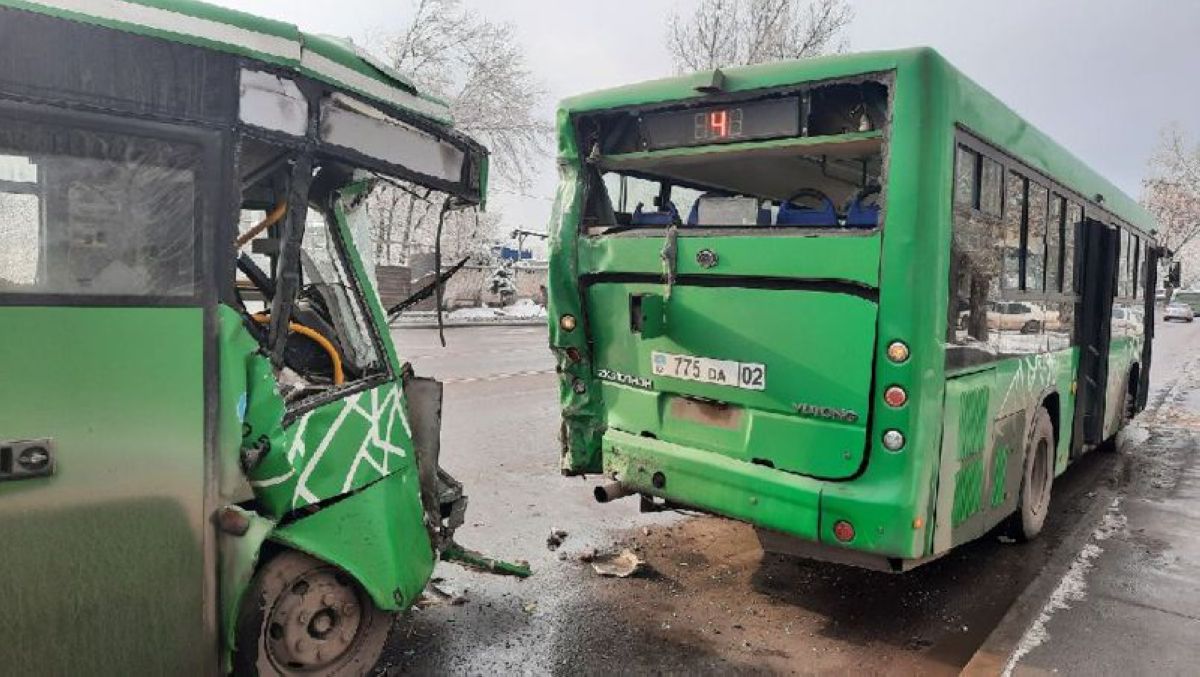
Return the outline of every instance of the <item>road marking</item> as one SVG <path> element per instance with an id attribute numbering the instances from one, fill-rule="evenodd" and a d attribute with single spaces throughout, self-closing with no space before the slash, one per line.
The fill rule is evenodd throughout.
<path id="1" fill-rule="evenodd" d="M 454 384 L 497 381 L 516 377 L 535 376 L 555 373 L 555 369 L 544 369 L 540 370 L 527 370 L 507 373 L 495 374 L 477 377 L 468 377 L 444 379 L 442 384 Z"/>

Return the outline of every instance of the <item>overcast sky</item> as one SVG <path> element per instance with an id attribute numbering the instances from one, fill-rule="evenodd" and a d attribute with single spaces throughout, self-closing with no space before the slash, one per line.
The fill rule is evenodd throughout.
<path id="1" fill-rule="evenodd" d="M 968 75 L 1136 198 L 1148 157 L 1165 122 L 1178 121 L 1195 137 L 1200 135 L 1200 2 L 1185 0 L 850 0 L 857 16 L 847 34 L 852 52 L 925 45 L 934 47 Z M 555 102 L 564 96 L 671 74 L 671 64 L 663 43 L 666 18 L 673 7 L 691 5 L 687 0 L 463 0 L 495 21 L 509 22 L 527 51 L 529 67 L 546 88 L 545 113 L 551 120 Z M 349 36 L 359 41 L 371 32 L 401 26 L 412 9 L 410 3 L 363 0 L 290 0 L 215 0 L 221 4 L 298 24 L 303 30 Z M 556 181 L 553 158 L 549 157 L 529 197 L 493 192 L 490 201 L 508 225 L 545 230 Z"/>

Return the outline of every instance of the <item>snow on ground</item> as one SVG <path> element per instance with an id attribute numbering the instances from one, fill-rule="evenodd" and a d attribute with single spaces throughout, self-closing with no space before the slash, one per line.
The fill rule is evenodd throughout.
<path id="1" fill-rule="evenodd" d="M 544 307 L 530 299 L 520 299 L 514 304 L 498 308 L 484 307 L 476 307 L 457 309 L 446 316 L 448 320 L 458 322 L 498 321 L 516 319 L 522 320 L 542 318 L 547 317 L 547 311 Z"/>

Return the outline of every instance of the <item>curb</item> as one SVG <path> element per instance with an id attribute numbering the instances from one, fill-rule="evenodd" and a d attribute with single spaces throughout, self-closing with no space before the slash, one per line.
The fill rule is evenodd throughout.
<path id="1" fill-rule="evenodd" d="M 446 328 L 503 326 L 546 326 L 548 320 L 544 318 L 514 319 L 479 320 L 461 321 L 445 321 L 442 326 Z M 439 326 L 436 321 L 421 320 L 415 321 L 408 321 L 400 320 L 388 325 L 393 329 L 435 329 Z"/>
<path id="2" fill-rule="evenodd" d="M 1019 596 L 959 673 L 963 677 L 988 677 L 1002 674 L 1009 660 L 1025 633 L 1038 617 L 1062 578 L 1066 575 L 1079 553 L 1088 542 L 1110 507 L 1113 498 L 1120 493 L 1119 483 L 1102 483 L 1096 487 L 1097 499 L 1062 539 L 1041 571 Z M 1123 443 L 1117 451 L 1119 457 L 1112 470 L 1112 478 L 1120 479 L 1129 460 Z"/>

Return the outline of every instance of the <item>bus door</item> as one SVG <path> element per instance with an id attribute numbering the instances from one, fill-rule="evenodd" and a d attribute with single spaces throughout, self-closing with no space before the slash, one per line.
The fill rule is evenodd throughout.
<path id="1" fill-rule="evenodd" d="M 212 226 L 212 209 L 219 141 L 215 135 L 98 115 L 0 103 L 0 435 L 0 638 L 0 672 L 16 675 L 151 674 L 200 674 L 214 666 L 215 637 L 204 600 L 210 567 L 206 562 L 206 326 L 211 326 L 200 244 Z"/>
<path id="2" fill-rule="evenodd" d="M 1080 356 L 1077 377 L 1077 394 L 1072 453 L 1076 455 L 1083 452 L 1084 447 L 1098 444 L 1103 440 L 1114 285 L 1119 249 L 1119 231 L 1095 220 L 1086 220 L 1076 235 L 1082 254 L 1080 266 L 1080 307 L 1076 314 Z"/>

